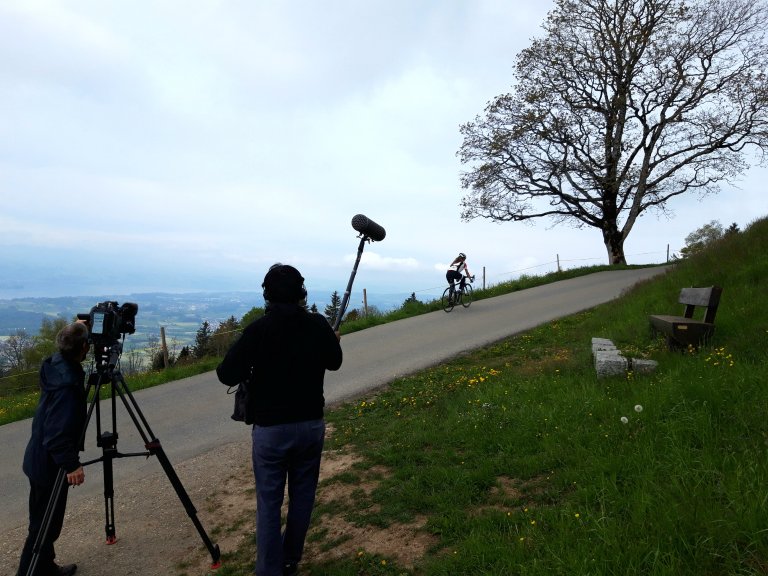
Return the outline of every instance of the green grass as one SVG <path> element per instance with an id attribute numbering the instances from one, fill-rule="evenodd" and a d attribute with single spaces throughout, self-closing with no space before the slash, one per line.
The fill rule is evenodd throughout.
<path id="1" fill-rule="evenodd" d="M 32 417 L 38 402 L 39 396 L 37 381 L 37 372 L 31 372 L 18 377 L 4 378 L 4 392 L 0 397 L 0 425 Z M 218 364 L 221 359 L 213 358 L 207 358 L 190 364 L 178 365 L 162 371 L 149 371 L 125 377 L 129 389 L 133 392 L 138 390 L 181 379 L 213 370 Z M 103 387 L 101 392 L 103 398 L 110 392 L 107 387 Z"/>
<path id="2" fill-rule="evenodd" d="M 375 472 L 376 480 L 373 490 L 356 490 L 344 501 L 318 505 L 310 545 L 320 550 L 325 533 L 321 520 L 331 515 L 375 531 L 421 518 L 434 543 L 413 567 L 399 565 L 395 554 L 386 558 L 362 548 L 336 560 L 305 559 L 302 573 L 314 576 L 391 575 L 449 576 L 462 575 L 676 575 L 768 574 L 768 310 L 768 220 L 761 220 L 656 280 L 643 283 L 616 301 L 537 328 L 410 377 L 399 379 L 375 396 L 350 402 L 326 414 L 335 431 L 328 441 L 328 450 L 353 452 L 363 459 L 339 477 L 324 479 L 320 492 L 338 482 L 354 485 Z M 724 289 L 712 347 L 673 354 L 650 332 L 647 318 L 650 313 L 676 313 L 680 308 L 676 301 L 681 286 L 722 285 Z M 597 379 L 591 359 L 591 337 L 609 338 L 631 356 L 655 359 L 659 364 L 655 373 Z M 251 573 L 253 548 L 227 566 L 227 575 Z"/>

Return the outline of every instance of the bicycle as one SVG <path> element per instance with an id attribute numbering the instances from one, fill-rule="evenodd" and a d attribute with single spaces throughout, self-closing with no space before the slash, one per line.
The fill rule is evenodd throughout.
<path id="1" fill-rule="evenodd" d="M 443 309 L 446 313 L 451 312 L 456 305 L 461 304 L 464 308 L 468 308 L 471 304 L 473 300 L 473 289 L 471 285 L 475 278 L 473 275 L 465 278 L 455 286 L 450 286 L 446 288 L 441 297 L 441 304 Z"/>

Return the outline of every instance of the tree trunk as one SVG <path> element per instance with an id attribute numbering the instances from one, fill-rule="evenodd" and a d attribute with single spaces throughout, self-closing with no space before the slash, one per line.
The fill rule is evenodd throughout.
<path id="1" fill-rule="evenodd" d="M 624 252 L 624 236 L 619 230 L 604 230 L 603 235 L 604 243 L 607 249 L 608 261 L 609 265 L 625 265 L 627 264 Z"/>

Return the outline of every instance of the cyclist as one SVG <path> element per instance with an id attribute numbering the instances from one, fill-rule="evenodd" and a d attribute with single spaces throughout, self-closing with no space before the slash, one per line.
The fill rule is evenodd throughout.
<path id="1" fill-rule="evenodd" d="M 450 265 L 448 271 L 447 269 L 446 278 L 450 287 L 450 299 L 453 300 L 454 290 L 454 283 L 460 280 L 460 288 L 463 289 L 467 278 L 470 278 L 470 273 L 466 261 L 466 255 L 460 252 Z"/>

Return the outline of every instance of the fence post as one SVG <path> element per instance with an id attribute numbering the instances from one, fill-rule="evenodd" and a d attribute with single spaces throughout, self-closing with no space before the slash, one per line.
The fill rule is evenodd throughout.
<path id="1" fill-rule="evenodd" d="M 164 368 L 167 369 L 169 366 L 169 358 L 167 345 L 166 342 L 165 329 L 162 325 L 160 328 L 161 342 L 163 357 Z"/>
<path id="2" fill-rule="evenodd" d="M 367 291 L 364 287 L 363 287 L 363 296 L 364 312 L 364 316 L 367 317 L 368 315 Z"/>
<path id="3" fill-rule="evenodd" d="M 486 268 L 487 267 L 483 266 L 483 272 L 482 285 L 484 291 L 486 287 Z"/>

